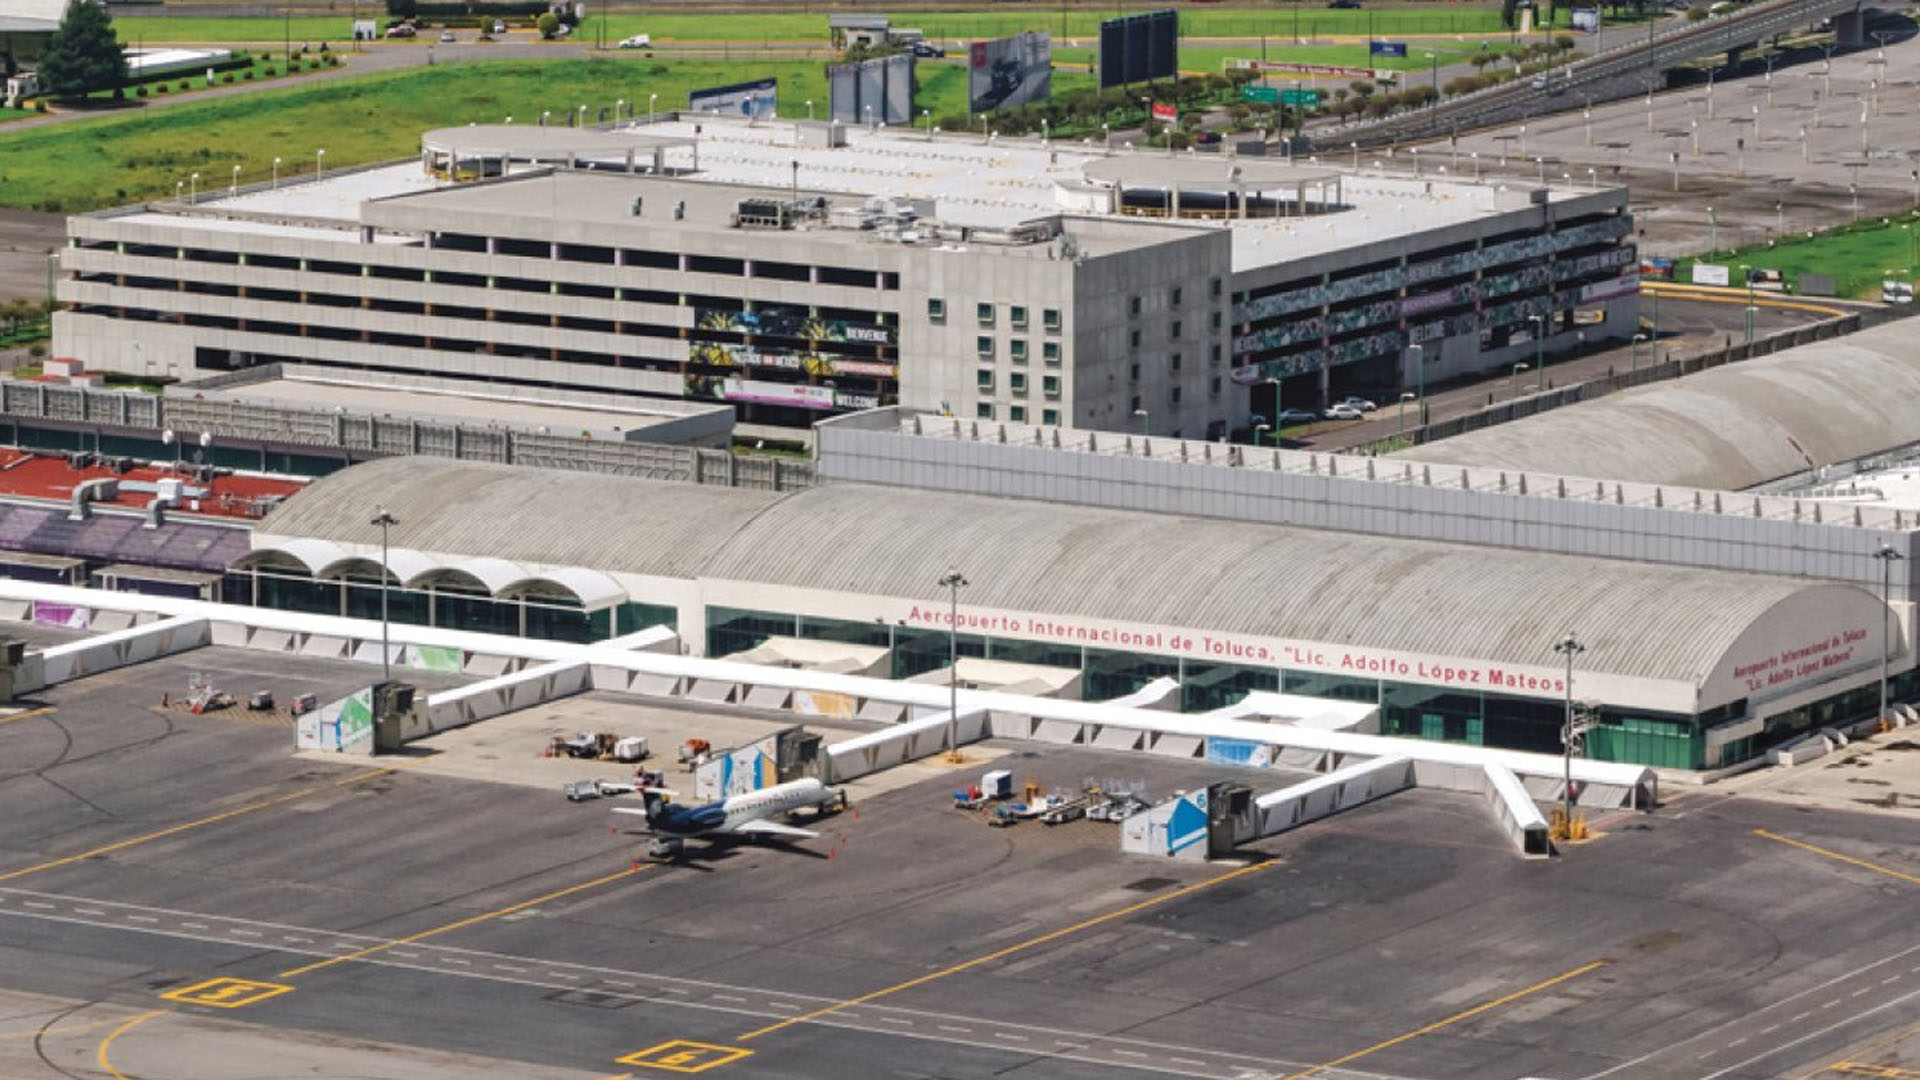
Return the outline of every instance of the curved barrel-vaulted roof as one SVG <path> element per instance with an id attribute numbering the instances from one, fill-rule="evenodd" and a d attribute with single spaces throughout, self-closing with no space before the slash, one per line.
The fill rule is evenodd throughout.
<path id="1" fill-rule="evenodd" d="M 1920 334 L 1898 321 L 1842 338 L 1799 347 L 1422 445 L 1395 455 L 1414 461 L 1738 491 L 1818 466 L 1853 460 L 1920 440 L 1912 419 L 1920 400 Z"/>
<path id="2" fill-rule="evenodd" d="M 780 494 L 419 458 L 396 458 L 362 464 L 318 480 L 268 515 L 261 533 L 366 543 L 365 509 L 377 494 L 400 519 L 392 539 L 411 548 L 546 564 L 565 562 L 611 573 L 713 579 L 944 602 L 938 579 L 956 564 L 967 573 L 966 606 L 1292 638 L 1536 666 L 1553 665 L 1551 645 L 1575 620 L 1586 650 L 1579 667 L 1621 676 L 1702 683 L 1717 676 L 1735 646 L 1757 649 L 1754 627 L 1839 611 L 1864 628 L 1880 626 L 1878 599 L 1861 589 L 1782 578 L 1079 506 L 850 484 Z"/>

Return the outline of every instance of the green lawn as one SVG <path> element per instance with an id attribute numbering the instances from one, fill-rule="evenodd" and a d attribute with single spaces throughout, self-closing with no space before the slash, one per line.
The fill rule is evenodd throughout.
<path id="1" fill-rule="evenodd" d="M 1800 233 L 1785 241 L 1677 261 L 1675 280 L 1684 284 L 1692 282 L 1692 264 L 1699 262 L 1729 266 L 1731 279 L 1737 286 L 1742 280 L 1740 266 L 1781 270 L 1790 289 L 1799 294 L 1798 279 L 1804 273 L 1833 275 L 1837 296 L 1862 299 L 1877 299 L 1888 269 L 1903 280 L 1920 270 L 1915 264 L 1915 246 L 1920 237 L 1920 216 L 1912 215 L 1881 224 L 1879 220 L 1815 235 L 1811 240 Z"/>
<path id="2" fill-rule="evenodd" d="M 1182 10 L 1182 33 L 1188 37 L 1330 36 L 1461 34 L 1489 36 L 1503 34 L 1496 4 L 1438 11 L 1427 8 L 1328 9 L 1321 3 L 1303 3 L 1296 8 Z M 828 23 L 825 13 L 770 13 L 762 14 L 617 14 L 604 17 L 607 42 L 644 32 L 663 42 L 718 41 L 826 41 Z M 340 43 L 350 38 L 351 12 L 344 9 L 337 16 L 281 18 L 126 17 L 114 21 L 123 42 L 273 43 L 283 40 Z M 916 27 L 936 39 L 972 39 L 1003 36 L 1027 30 L 1051 31 L 1064 45 L 1094 43 L 1099 22 L 1111 13 L 1025 10 L 911 13 L 894 18 L 897 24 Z M 596 40 L 603 32 L 594 19 L 579 29 L 583 40 Z M 361 14 L 384 19 L 382 9 L 370 3 Z"/>
<path id="3" fill-rule="evenodd" d="M 822 64 L 701 61 L 658 63 L 635 57 L 560 61 L 496 61 L 438 65 L 306 87 L 298 86 L 7 133 L 0 127 L 0 206 L 74 212 L 170 194 L 193 171 L 226 183 L 232 165 L 242 166 L 242 182 L 267 179 L 274 156 L 311 167 L 316 149 L 325 148 L 330 168 L 416 155 L 422 130 L 471 122 L 498 122 L 509 115 L 524 123 L 548 109 L 559 115 L 580 105 L 611 108 L 616 99 L 643 102 L 654 92 L 666 103 L 683 103 L 689 89 L 777 75 L 789 111 L 808 98 L 827 101 Z M 964 109 L 963 84 L 956 84 L 954 102 L 928 108 Z"/>

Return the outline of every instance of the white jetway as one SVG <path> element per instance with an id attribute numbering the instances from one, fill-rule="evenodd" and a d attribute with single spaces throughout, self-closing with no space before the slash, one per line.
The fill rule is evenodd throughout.
<path id="1" fill-rule="evenodd" d="M 210 620 L 190 614 L 180 614 L 49 647 L 38 653 L 27 653 L 13 677 L 13 694 L 31 693 L 53 685 L 205 646 L 212 640 Z"/>
<path id="2" fill-rule="evenodd" d="M 842 783 L 910 761 L 929 756 L 947 749 L 949 712 L 941 711 L 894 726 L 863 734 L 826 747 L 826 772 L 822 779 L 828 783 Z M 986 715 L 978 711 L 969 712 L 962 710 L 954 726 L 957 745 L 975 742 L 987 737 L 989 727 Z"/>
<path id="3" fill-rule="evenodd" d="M 1167 753 L 1170 746 L 1185 753 L 1211 739 L 1244 740 L 1289 753 L 1311 754 L 1320 769 L 1335 770 L 1354 762 L 1399 754 L 1415 762 L 1422 781 L 1428 767 L 1461 767 L 1477 771 L 1492 763 L 1510 771 L 1535 799 L 1559 797 L 1563 762 L 1557 756 L 1275 723 L 1187 715 L 1131 705 L 1077 701 L 966 689 L 959 694 L 963 730 L 971 718 L 995 736 L 1101 745 L 1123 741 L 1143 751 Z M 484 635 L 397 624 L 391 628 L 395 641 L 507 658 L 515 670 L 533 664 L 571 660 L 630 673 L 633 689 L 646 681 L 669 695 L 728 702 L 745 700 L 755 687 L 785 690 L 798 713 L 810 708 L 860 717 L 916 718 L 910 741 L 945 738 L 938 717 L 949 706 L 946 687 L 590 645 Z M 295 649 L 315 635 L 359 643 L 380 640 L 378 622 L 0 579 L 0 599 L 207 620 L 215 639 L 243 643 L 256 634 L 285 640 L 278 647 Z M 1571 767 L 1579 803 L 1589 806 L 1649 805 L 1657 799 L 1657 777 L 1643 766 L 1576 760 Z M 873 758 L 890 757 L 894 748 L 876 731 Z M 900 752 L 918 751 L 922 742 L 914 741 Z"/>

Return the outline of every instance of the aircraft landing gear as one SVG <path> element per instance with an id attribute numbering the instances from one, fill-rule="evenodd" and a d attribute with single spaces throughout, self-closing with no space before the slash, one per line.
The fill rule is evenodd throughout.
<path id="1" fill-rule="evenodd" d="M 666 838 L 656 838 L 651 841 L 647 850 L 648 859 L 658 862 L 671 861 L 679 856 L 683 848 L 682 840 Z"/>

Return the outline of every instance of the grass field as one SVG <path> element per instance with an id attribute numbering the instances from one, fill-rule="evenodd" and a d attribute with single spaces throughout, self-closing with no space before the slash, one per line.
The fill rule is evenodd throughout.
<path id="1" fill-rule="evenodd" d="M 1317 2 L 1257 11 L 1212 9 L 1182 11 L 1182 34 L 1189 37 L 1303 37 L 1387 35 L 1502 35 L 1497 5 L 1435 10 L 1428 8 L 1329 9 Z M 770 13 L 749 15 L 616 14 L 590 20 L 578 30 L 582 41 L 603 37 L 610 42 L 644 31 L 660 42 L 730 41 L 754 43 L 787 41 L 826 42 L 826 14 Z M 128 42 L 254 42 L 339 42 L 349 37 L 351 17 L 345 12 L 333 17 L 258 18 L 130 17 L 114 21 L 122 40 Z M 1027 10 L 915 13 L 897 18 L 896 23 L 918 27 L 934 39 L 972 39 L 1003 36 L 1027 30 L 1047 30 L 1067 44 L 1077 39 L 1090 46 L 1105 13 Z"/>
<path id="2" fill-rule="evenodd" d="M 173 194 L 176 183 L 196 171 L 225 183 L 232 165 L 242 166 L 242 182 L 267 179 L 274 156 L 311 168 L 315 151 L 324 147 L 329 168 L 399 158 L 418 153 L 420 132 L 436 127 L 500 121 L 509 114 L 524 123 L 548 109 L 559 115 L 584 103 L 591 111 L 611 107 L 616 99 L 645 103 L 649 94 L 659 94 L 662 103 L 684 103 L 687 90 L 766 76 L 779 76 L 784 101 L 827 100 L 824 73 L 820 63 L 657 62 L 597 58 L 564 62 L 500 61 L 437 65 L 306 87 L 297 86 L 9 133 L 0 126 L 0 206 L 72 212 Z M 963 84 L 955 83 L 952 108 L 964 108 Z"/>
<path id="3" fill-rule="evenodd" d="M 1894 270 L 1894 276 L 1906 281 L 1920 269 L 1915 264 L 1916 247 L 1920 242 L 1920 216 L 1910 215 L 1882 225 L 1878 221 L 1817 234 L 1812 239 L 1799 235 L 1771 246 L 1763 245 L 1677 261 L 1675 281 L 1691 282 L 1695 262 L 1729 266 L 1731 281 L 1742 282 L 1741 265 L 1779 270 L 1795 293 L 1799 277 L 1805 273 L 1833 275 L 1837 296 L 1860 299 L 1877 299 L 1887 270 Z"/>

